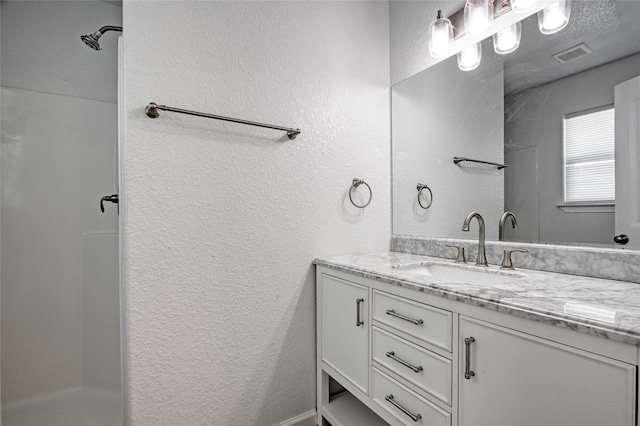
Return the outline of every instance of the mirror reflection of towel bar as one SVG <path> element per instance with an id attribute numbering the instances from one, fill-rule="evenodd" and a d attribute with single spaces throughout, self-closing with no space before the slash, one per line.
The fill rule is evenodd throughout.
<path id="1" fill-rule="evenodd" d="M 496 166 L 498 170 L 500 170 L 504 168 L 509 167 L 508 165 L 497 163 L 480 160 L 471 159 L 466 157 L 453 157 L 453 164 L 457 164 L 461 162 L 472 162 L 486 164 Z"/>

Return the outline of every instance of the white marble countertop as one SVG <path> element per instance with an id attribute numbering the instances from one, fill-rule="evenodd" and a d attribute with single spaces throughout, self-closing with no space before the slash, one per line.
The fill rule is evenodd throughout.
<path id="1" fill-rule="evenodd" d="M 453 260 L 395 252 L 377 254 L 336 256 L 316 259 L 315 264 L 437 296 L 553 325 L 572 329 L 579 332 L 630 344 L 640 345 L 640 284 L 524 269 L 516 269 L 513 273 L 519 278 L 478 285 L 440 279 L 416 272 L 412 266 L 435 264 L 453 268 L 457 266 Z M 463 266 L 468 269 L 480 269 L 489 273 L 499 275 L 504 272 L 494 265 L 484 268 L 476 267 L 472 261 Z"/>

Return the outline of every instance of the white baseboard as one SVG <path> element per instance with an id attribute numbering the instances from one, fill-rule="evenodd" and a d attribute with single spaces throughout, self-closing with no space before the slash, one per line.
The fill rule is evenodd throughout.
<path id="1" fill-rule="evenodd" d="M 279 426 L 294 426 L 300 423 L 305 420 L 312 419 L 310 418 L 315 418 L 317 414 L 315 409 L 309 411 L 282 422 L 281 422 Z"/>

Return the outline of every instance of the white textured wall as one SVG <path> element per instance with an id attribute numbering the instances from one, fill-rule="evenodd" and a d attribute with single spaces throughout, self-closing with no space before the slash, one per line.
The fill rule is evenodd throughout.
<path id="1" fill-rule="evenodd" d="M 449 17 L 464 6 L 464 0 L 414 1 L 410 0 L 391 0 L 390 5 L 390 48 L 391 70 L 391 83 L 395 84 L 421 71 L 438 62 L 429 55 L 428 50 L 427 38 L 429 25 L 436 19 L 438 10 L 442 10 L 444 16 Z"/>
<path id="2" fill-rule="evenodd" d="M 511 190 L 505 201 L 506 206 L 519 216 L 523 209 L 533 210 L 539 229 L 532 229 L 528 234 L 534 242 L 538 236 L 540 242 L 566 242 L 596 244 L 611 244 L 615 231 L 615 215 L 611 213 L 565 213 L 557 207 L 563 201 L 563 116 L 567 114 L 614 103 L 614 86 L 640 74 L 640 53 L 632 56 L 535 88 L 512 97 L 506 105 L 505 152 L 514 160 L 511 186 Z M 537 148 L 539 161 L 536 185 L 532 185 L 528 176 L 514 173 L 522 167 L 522 162 L 530 163 L 536 159 L 516 153 L 527 148 Z M 537 203 L 530 204 L 535 199 Z"/>
<path id="3" fill-rule="evenodd" d="M 315 315 L 313 258 L 320 255 L 382 251 L 390 247 L 389 55 L 389 4 L 378 2 L 129 2 L 124 2 L 125 74 L 124 210 L 128 414 L 132 425 L 272 425 L 315 408 Z M 288 126 L 299 126 L 303 133 L 292 142 L 282 132 L 165 113 L 155 120 L 145 117 L 144 107 L 151 101 L 174 106 Z M 363 211 L 349 205 L 347 191 L 354 176 L 365 179 L 374 190 L 373 203 Z"/>
<path id="4" fill-rule="evenodd" d="M 476 70 L 465 72 L 459 70 L 455 56 L 449 58 L 394 86 L 392 92 L 393 146 L 393 233 L 397 235 L 412 235 L 438 237 L 477 238 L 478 225 L 474 223 L 470 232 L 463 232 L 461 228 L 468 213 L 478 211 L 485 219 L 487 239 L 497 239 L 499 218 L 503 211 L 504 199 L 504 171 L 488 165 L 473 163 L 453 164 L 453 157 L 466 157 L 486 161 L 503 163 L 503 76 L 502 63 L 493 50 L 489 39 L 484 45 L 484 59 Z M 419 207 L 416 183 L 428 184 L 433 194 L 433 203 L 428 210 Z M 422 199 L 424 204 L 428 202 L 428 192 Z"/>
<path id="5" fill-rule="evenodd" d="M 116 102 L 117 62 L 116 58 L 118 33 L 110 32 L 101 38 L 102 51 L 95 51 L 86 46 L 80 39 L 81 35 L 93 33 L 105 25 L 122 25 L 122 8 L 96 0 L 70 1 L 29 0 L 25 1 L 4 1 L 0 3 L 2 9 L 1 72 L 3 86 L 110 102 Z"/>

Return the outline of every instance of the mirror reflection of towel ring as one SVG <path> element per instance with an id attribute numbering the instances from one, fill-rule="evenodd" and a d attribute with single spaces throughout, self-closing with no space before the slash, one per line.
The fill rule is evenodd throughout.
<path id="1" fill-rule="evenodd" d="M 352 184 L 349 190 L 349 198 L 351 202 L 355 207 L 359 208 L 363 208 L 367 207 L 370 203 L 372 199 L 372 191 L 370 186 L 363 180 L 358 178 L 354 178 L 352 182 Z M 355 203 L 352 197 L 352 192 L 355 187 L 356 189 L 359 185 L 363 184 L 368 188 L 369 192 L 369 198 L 367 202 L 363 205 L 359 205 Z"/>
<path id="2" fill-rule="evenodd" d="M 433 195 L 431 190 L 428 186 L 424 184 L 419 183 L 417 184 L 418 198 L 418 202 L 421 208 L 426 209 L 430 208 L 432 204 L 433 199 Z M 424 189 L 428 190 L 429 194 L 429 201 L 427 205 L 426 206 L 422 204 L 421 199 L 422 192 Z"/>

